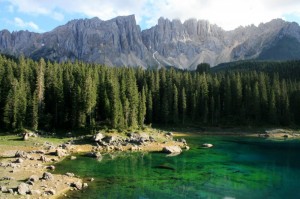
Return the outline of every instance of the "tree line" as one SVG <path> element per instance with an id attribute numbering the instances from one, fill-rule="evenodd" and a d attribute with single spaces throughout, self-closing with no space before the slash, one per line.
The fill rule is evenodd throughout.
<path id="1" fill-rule="evenodd" d="M 106 125 L 112 128 L 120 129 L 133 128 L 141 128 L 144 124 L 179 125 L 199 124 L 208 126 L 227 125 L 300 125 L 300 81 L 293 76 L 300 75 L 297 69 L 289 78 L 286 74 L 282 77 L 280 72 L 271 73 L 259 70 L 220 70 L 216 72 L 209 72 L 208 70 L 184 71 L 172 69 L 148 70 L 124 67 L 119 68 L 79 62 L 53 63 L 45 60 L 35 61 L 21 57 L 15 60 L 4 56 L 0 56 L 0 124 L 2 128 L 11 129 L 29 128 L 34 130 L 39 129 L 53 130 L 60 129 L 95 128 L 100 125 Z M 291 63 L 285 62 L 287 67 Z"/>

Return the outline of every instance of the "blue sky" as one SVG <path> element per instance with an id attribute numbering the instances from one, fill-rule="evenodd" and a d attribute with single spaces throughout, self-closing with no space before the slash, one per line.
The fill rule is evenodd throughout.
<path id="1" fill-rule="evenodd" d="M 253 0 L 249 1 L 235 0 L 189 0 L 185 1 L 179 0 L 0 0 L 0 30 L 4 29 L 8 29 L 9 31 L 26 30 L 37 32 L 43 32 L 50 31 L 56 27 L 64 24 L 73 19 L 98 17 L 103 20 L 107 20 L 119 16 L 123 16 L 135 14 L 137 22 L 143 29 L 148 28 L 156 24 L 159 17 L 174 19 L 179 19 L 183 21 L 190 18 L 203 19 L 220 26 L 226 30 L 231 30 L 240 26 L 244 26 L 253 24 L 256 25 L 267 22 L 275 18 L 281 18 L 288 21 L 300 22 L 300 0 Z"/>

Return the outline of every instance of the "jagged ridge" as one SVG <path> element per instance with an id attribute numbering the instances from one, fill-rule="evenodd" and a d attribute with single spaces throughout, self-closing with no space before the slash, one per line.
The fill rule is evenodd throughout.
<path id="1" fill-rule="evenodd" d="M 4 30 L 0 32 L 0 53 L 8 54 L 18 56 L 22 54 L 35 59 L 44 58 L 57 61 L 76 60 L 81 60 L 87 62 L 99 63 L 114 66 L 136 66 L 149 67 L 156 66 L 160 67 L 165 66 L 174 66 L 178 68 L 194 69 L 199 63 L 206 62 L 214 66 L 220 63 L 239 60 L 250 59 L 267 59 L 272 60 L 285 59 L 300 59 L 299 49 L 300 39 L 300 28 L 298 24 L 294 23 L 286 22 L 280 19 L 273 20 L 265 24 L 261 24 L 257 27 L 253 25 L 245 27 L 240 27 L 232 31 L 226 31 L 216 25 L 211 24 L 207 21 L 192 19 L 182 22 L 178 20 L 170 20 L 162 18 L 158 19 L 158 24 L 152 28 L 141 31 L 140 27 L 136 24 L 135 15 L 129 15 L 131 16 L 119 17 L 106 21 L 101 20 L 97 18 L 87 19 L 73 20 L 62 26 L 60 26 L 51 31 L 42 34 L 25 31 L 11 32 Z"/>

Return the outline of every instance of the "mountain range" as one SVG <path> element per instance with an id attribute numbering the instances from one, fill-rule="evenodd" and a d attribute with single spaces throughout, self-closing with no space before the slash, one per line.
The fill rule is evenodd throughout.
<path id="1" fill-rule="evenodd" d="M 35 59 L 43 58 L 60 62 L 70 60 L 81 60 L 86 62 L 97 63 L 114 66 L 129 66 L 156 67 L 173 66 L 178 68 L 194 70 L 199 63 L 205 62 L 213 66 L 221 63 L 240 60 L 254 59 L 263 60 L 289 60 L 300 59 L 300 28 L 298 24 L 294 22 L 287 22 L 281 19 L 275 19 L 267 23 L 262 23 L 257 26 L 252 25 L 244 27 L 239 27 L 230 31 L 226 31 L 220 27 L 203 20 L 190 19 L 183 22 L 179 20 L 171 20 L 163 18 L 158 19 L 158 24 L 148 29 L 142 30 L 136 22 L 134 15 L 117 17 L 110 20 L 104 21 L 98 18 L 73 20 L 46 33 L 37 33 L 26 31 L 9 32 L 8 30 L 4 30 L 0 31 L 0 53 L 17 56 L 23 55 Z"/>

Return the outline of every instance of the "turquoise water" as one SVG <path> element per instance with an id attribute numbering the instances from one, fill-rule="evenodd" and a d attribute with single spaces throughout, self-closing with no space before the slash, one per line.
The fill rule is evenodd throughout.
<path id="1" fill-rule="evenodd" d="M 92 177 L 96 180 L 89 183 L 89 187 L 81 191 L 75 191 L 68 194 L 69 198 L 122 198 L 151 199 L 184 198 L 188 199 L 193 198 L 252 198 L 274 199 L 285 198 L 300 198 L 300 142 L 296 141 L 270 141 L 257 138 L 245 138 L 228 136 L 224 137 L 218 136 L 194 136 L 187 138 L 188 142 L 191 147 L 190 151 L 185 151 L 178 156 L 172 157 L 168 157 L 164 154 L 158 153 L 124 153 L 108 154 L 100 161 L 90 158 L 84 157 L 79 155 L 76 160 L 66 160 L 56 165 L 58 173 L 72 172 L 86 179 Z M 214 144 L 214 148 L 206 149 L 201 148 L 201 144 L 206 142 Z"/>

